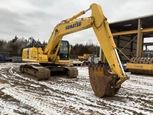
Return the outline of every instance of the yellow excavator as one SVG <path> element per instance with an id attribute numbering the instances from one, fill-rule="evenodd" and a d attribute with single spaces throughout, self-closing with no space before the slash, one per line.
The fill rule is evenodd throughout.
<path id="1" fill-rule="evenodd" d="M 88 59 L 91 54 L 84 53 L 82 56 L 78 56 L 79 61 L 88 61 Z"/>
<path id="2" fill-rule="evenodd" d="M 106 18 L 103 13 L 102 10 L 101 6 L 95 3 L 91 4 L 89 9 L 82 11 L 74 16 L 63 21 L 56 25 L 47 44 L 44 48 L 36 47 L 27 48 L 23 49 L 22 54 L 22 60 L 28 62 L 35 62 L 39 64 L 29 64 L 21 65 L 19 70 L 23 73 L 27 73 L 33 76 L 39 80 L 45 79 L 49 79 L 49 78 L 53 73 L 58 74 L 62 73 L 67 75 L 70 77 L 77 77 L 78 73 L 78 72 L 77 68 L 76 68 L 69 66 L 70 61 L 69 60 L 69 45 L 68 41 L 62 41 L 62 37 L 65 35 L 69 34 L 90 28 L 92 27 L 99 42 L 100 46 L 103 51 L 109 65 L 111 69 L 111 72 L 108 72 L 104 67 L 100 66 L 92 65 L 88 66 L 90 83 L 93 90 L 96 96 L 100 97 L 107 96 L 112 96 L 117 93 L 117 92 L 120 88 L 122 83 L 129 78 L 125 73 L 122 66 L 120 59 L 118 55 L 115 43 L 109 27 L 109 25 Z M 91 16 L 89 17 L 81 18 L 77 18 L 84 14 L 91 9 Z"/>

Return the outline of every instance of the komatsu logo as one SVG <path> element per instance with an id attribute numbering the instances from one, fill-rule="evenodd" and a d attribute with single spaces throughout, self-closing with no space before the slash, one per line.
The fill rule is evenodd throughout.
<path id="1" fill-rule="evenodd" d="M 66 30 L 77 27 L 81 26 L 81 22 L 77 22 L 74 24 L 66 26 Z"/>

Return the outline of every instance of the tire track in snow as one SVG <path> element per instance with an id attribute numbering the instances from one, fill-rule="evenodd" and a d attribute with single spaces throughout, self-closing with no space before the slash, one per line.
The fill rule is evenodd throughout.
<path id="1" fill-rule="evenodd" d="M 11 86 L 8 84 L 4 83 L 0 83 L 0 97 L 1 95 L 0 102 L 0 114 L 3 115 L 21 115 L 21 113 L 24 114 L 29 114 L 29 110 L 24 108 L 18 107 L 19 103 L 20 102 L 8 95 L 1 91 L 6 88 L 10 88 Z"/>
<path id="2" fill-rule="evenodd" d="M 28 78 L 27 78 L 23 78 L 30 81 L 32 80 Z M 33 80 L 31 81 L 35 82 L 40 83 L 37 81 Z M 14 74 L 13 73 L 10 69 L 10 73 L 11 73 Z M 41 85 L 44 85 L 44 83 L 41 83 Z M 55 89 L 54 87 L 54 90 L 57 90 L 57 88 Z M 17 75 L 16 73 L 13 75 Z M 19 75 L 17 76 L 23 77 Z M 55 92 L 57 91 L 53 92 L 54 95 Z M 12 69 L 12 68 L 11 67 L 11 69 Z M 47 85 L 46 84 L 46 86 L 47 86 Z M 62 87 L 63 87 L 63 86 L 62 85 Z M 61 93 L 60 94 L 61 96 Z"/>
<path id="3" fill-rule="evenodd" d="M 44 85 L 48 87 L 49 88 L 51 88 L 57 91 L 58 90 L 59 92 L 65 92 L 65 94 L 67 94 L 71 93 L 73 96 L 73 94 L 79 96 L 80 101 L 81 100 L 80 102 L 82 102 L 86 101 L 86 103 L 88 102 L 87 101 L 89 102 L 88 103 L 90 103 L 85 105 L 89 105 L 94 107 L 91 109 L 91 110 L 97 106 L 95 103 L 95 106 L 92 102 L 93 99 L 90 99 L 89 101 L 87 99 L 87 97 L 90 95 L 86 96 L 87 91 L 88 92 L 87 90 L 84 95 L 82 92 L 84 91 L 80 90 L 80 91 L 74 88 L 75 89 L 69 88 L 66 86 L 62 86 L 64 85 L 60 86 L 60 84 L 56 84 L 52 85 L 46 82 L 37 82 L 40 83 L 42 85 Z M 105 109 L 107 105 L 108 108 L 110 108 L 110 105 L 115 106 L 115 108 L 121 107 L 122 109 L 125 105 L 126 107 L 124 109 L 128 108 L 126 109 L 131 112 L 131 111 L 135 111 L 140 112 L 138 111 L 139 109 L 139 108 L 137 109 L 129 108 L 131 107 L 125 104 L 126 103 L 122 103 L 119 101 L 114 101 L 115 103 L 119 103 L 117 107 L 117 104 L 113 105 L 110 103 L 109 102 L 111 101 L 108 101 L 104 100 L 106 101 L 101 102 L 105 104 Z M 141 109 L 141 113 L 144 113 L 145 115 L 146 112 L 142 110 Z M 86 97 L 86 100 L 84 100 L 84 97 Z M 73 92 L 76 90 L 77 90 L 77 92 Z M 89 91 L 90 93 L 88 94 L 91 94 L 91 91 Z M 60 93 L 58 94 L 61 95 Z M 96 110 L 99 111 L 101 110 Z M 83 96 L 83 100 L 82 98 Z M 132 99 L 131 101 L 133 101 Z"/>
<path id="4" fill-rule="evenodd" d="M 93 104 L 92 101 L 93 100 L 94 100 L 93 98 L 89 99 L 91 98 L 88 98 L 88 96 L 92 95 L 90 90 L 89 92 L 91 93 L 88 93 L 89 95 L 87 96 L 87 91 L 88 92 L 87 90 L 84 94 L 82 89 L 81 91 L 80 89 L 80 91 L 76 89 L 69 88 L 66 86 L 60 86 L 60 84 L 56 84 L 52 85 L 47 82 L 37 82 L 48 87 L 49 88 L 51 88 L 57 91 L 58 90 L 60 92 L 66 92 L 64 93 L 67 94 L 71 93 L 71 94 L 79 96 L 80 97 L 76 100 L 78 101 L 79 99 L 81 104 L 82 103 L 83 106 L 83 103 L 81 102 L 87 102 L 86 103 L 86 105 L 87 111 L 88 109 L 93 110 L 95 110 L 96 105 L 98 109 L 95 111 L 99 112 L 102 111 L 98 108 L 100 107 L 96 104 Z M 137 107 L 135 106 L 131 107 L 131 105 L 126 105 L 126 103 L 127 102 L 123 103 L 119 101 L 112 101 L 115 103 L 120 103 L 118 104 L 112 104 L 112 102 L 108 101 L 104 100 L 106 101 L 101 101 L 101 104 L 102 102 L 105 106 L 105 110 L 107 106 L 108 108 L 107 114 L 108 113 L 109 113 L 110 106 L 114 106 L 113 107 L 118 109 L 119 107 L 129 111 L 128 113 L 127 111 L 128 114 L 134 111 L 137 111 L 139 114 L 139 108 L 133 109 L 133 108 Z M 143 110 L 141 110 L 140 113 L 143 113 L 145 114 L 148 113 Z M 63 97 L 64 99 L 68 101 L 68 99 L 65 97 Z M 57 94 L 54 96 L 58 96 L 56 95 L 61 96 L 61 94 L 59 93 L 59 95 Z M 77 92 L 74 92 L 74 90 L 77 90 Z M 117 110 L 117 112 L 122 112 L 118 110 Z M 91 107 L 87 107 L 89 104 L 90 106 Z M 71 102 L 73 102 L 71 101 L 73 100 L 69 99 Z M 98 103 L 101 99 L 97 101 Z M 95 96 L 94 98 L 96 98 Z M 131 101 L 133 101 L 132 99 Z M 72 105 L 74 105 L 73 103 Z M 92 107 L 93 106 L 93 109 Z"/>
<path id="5" fill-rule="evenodd" d="M 16 99 L 23 103 L 35 108 L 35 109 L 39 110 L 39 113 L 48 115 L 52 113 L 53 114 L 59 115 L 59 113 L 54 106 L 55 105 L 50 104 L 47 100 L 41 100 L 41 98 L 39 96 L 32 94 L 28 92 L 22 91 L 22 89 L 20 88 L 6 88 L 1 91 L 10 96 L 11 96 Z"/>
<path id="6" fill-rule="evenodd" d="M 50 89 L 51 89 L 51 93 L 52 95 L 56 94 L 55 96 L 63 97 L 64 99 L 64 100 L 68 101 L 68 99 L 70 103 L 72 103 L 70 106 L 76 105 L 76 109 L 78 109 L 78 106 L 76 104 L 76 100 L 78 101 L 78 98 L 74 99 L 68 98 L 65 96 L 64 97 L 62 92 L 67 95 L 68 93 L 71 97 L 71 95 L 77 95 L 76 97 L 81 95 L 78 94 L 82 94 L 81 96 L 83 96 L 82 100 L 81 97 L 79 99 L 81 99 L 79 103 L 80 103 L 81 107 L 83 105 L 84 107 L 85 105 L 84 102 L 88 103 L 86 102 L 90 103 L 86 105 L 87 106 L 89 106 L 90 110 L 95 110 L 96 105 L 97 107 L 96 103 L 94 106 L 93 104 L 91 100 L 90 101 L 86 100 L 84 100 L 85 94 L 86 96 L 87 90 L 83 95 L 83 92 L 85 91 L 80 90 L 80 91 L 76 88 L 71 89 L 71 88 L 66 87 L 68 86 L 60 86 L 60 84 L 57 84 L 51 85 L 52 83 L 51 84 L 46 82 L 41 82 L 33 80 L 29 78 L 24 77 L 16 73 L 10 72 L 13 74 L 17 76 L 27 80 L 32 81 L 37 84 L 44 85 L 48 87 Z M 100 111 L 102 110 L 98 108 L 100 107 L 96 108 L 98 113 L 102 112 Z M 53 89 L 54 92 L 52 92 Z M 93 91 L 88 91 L 91 92 Z M 108 113 L 107 110 L 106 112 Z M 92 104 L 93 106 L 91 106 Z M 57 93 L 58 92 L 60 93 Z M 64 104 L 65 106 L 65 103 Z"/>
<path id="7" fill-rule="evenodd" d="M 29 94 L 31 95 L 35 102 L 40 101 L 41 104 L 48 100 L 49 102 L 50 103 L 44 106 L 50 106 L 50 104 L 56 104 L 55 112 L 57 108 L 61 113 L 66 114 L 73 114 L 76 112 L 79 114 L 95 114 L 93 113 L 100 114 L 115 114 L 117 115 L 122 114 L 120 115 L 125 114 L 129 115 L 134 113 L 137 114 L 151 114 L 153 111 L 151 111 L 152 107 L 151 104 L 144 104 L 147 100 L 148 98 L 150 102 L 152 99 L 152 93 L 148 93 L 152 90 L 150 86 L 152 85 L 151 82 L 145 81 L 142 80 L 144 79 L 140 77 L 133 77 L 132 79 L 125 82 L 119 92 L 115 97 L 111 98 L 100 98 L 95 97 L 91 89 L 90 84 L 86 82 L 88 81 L 88 77 L 85 77 L 82 81 L 82 77 L 86 76 L 82 74 L 81 73 L 78 80 L 73 79 L 69 81 L 69 79 L 64 80 L 64 78 L 58 78 L 53 81 L 36 81 L 32 79 L 24 77 L 25 76 L 20 75 L 14 71 L 14 67 L 9 69 L 9 77 L 14 76 L 12 80 L 21 82 L 19 85 L 28 83 L 26 87 L 27 87 L 26 91 L 22 89 L 26 88 L 24 87 L 15 87 L 14 92 L 15 92 L 19 89 L 23 94 L 19 97 L 15 97 L 17 98 L 24 102 L 27 98 L 28 99 L 26 103 L 30 103 L 28 98 Z M 37 98 L 39 95 L 39 91 L 35 91 L 34 88 L 38 88 L 42 88 L 41 92 L 42 96 L 39 101 Z M 31 90 L 30 87 L 34 87 Z M 25 94 L 27 96 L 21 96 Z M 28 105 L 32 107 L 34 106 L 32 105 Z M 151 80 L 153 79 L 149 78 L 147 78 Z M 26 92 L 29 90 L 31 92 Z M 61 80 L 60 82 L 57 80 Z M 68 86 L 66 85 L 71 84 Z M 5 91 L 5 89 L 2 90 Z M 32 84 L 34 85 L 29 85 Z"/>

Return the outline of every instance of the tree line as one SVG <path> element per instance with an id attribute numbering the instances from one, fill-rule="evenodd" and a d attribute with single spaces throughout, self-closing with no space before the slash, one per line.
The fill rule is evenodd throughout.
<path id="1" fill-rule="evenodd" d="M 29 39 L 33 37 L 29 37 L 28 39 L 22 38 L 24 37 L 20 38 L 17 36 L 15 36 L 12 40 L 6 41 L 7 40 L 0 39 L 0 54 L 6 56 L 12 57 L 13 56 L 21 56 L 22 54 L 22 49 L 26 47 L 29 42 Z M 72 45 L 72 50 L 71 48 L 70 56 L 73 58 L 77 58 L 78 55 L 80 55 L 80 56 L 84 54 L 84 53 L 93 54 L 97 54 L 98 57 L 99 53 L 99 47 L 91 43 L 81 44 L 76 43 L 75 45 Z M 44 45 L 47 43 L 43 42 L 41 43 L 38 39 L 37 42 L 39 42 L 39 43 Z"/>

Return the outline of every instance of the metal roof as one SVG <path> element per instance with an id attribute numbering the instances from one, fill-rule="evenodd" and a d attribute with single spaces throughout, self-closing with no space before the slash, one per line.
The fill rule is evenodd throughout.
<path id="1" fill-rule="evenodd" d="M 137 30 L 138 26 L 138 19 L 141 19 L 141 25 L 143 29 L 148 28 L 153 28 L 153 14 L 151 15 L 140 17 L 139 17 L 132 19 L 125 20 L 116 22 L 113 22 L 109 24 L 111 30 L 114 31 L 118 32 L 122 31 Z M 148 32 L 150 33 L 144 33 L 144 36 L 151 37 L 153 37 L 153 32 Z"/>

